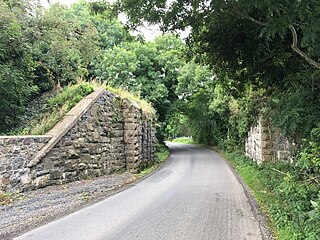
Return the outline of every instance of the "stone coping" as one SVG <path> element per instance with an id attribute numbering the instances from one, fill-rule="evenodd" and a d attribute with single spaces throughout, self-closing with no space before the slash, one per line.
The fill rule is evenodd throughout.
<path id="1" fill-rule="evenodd" d="M 29 167 L 35 166 L 57 143 L 61 139 L 77 122 L 83 115 L 93 104 L 106 90 L 100 87 L 92 93 L 85 97 L 74 107 L 65 115 L 63 119 L 54 126 L 47 134 L 52 137 L 50 141 L 37 153 L 29 163 L 28 166 Z"/>

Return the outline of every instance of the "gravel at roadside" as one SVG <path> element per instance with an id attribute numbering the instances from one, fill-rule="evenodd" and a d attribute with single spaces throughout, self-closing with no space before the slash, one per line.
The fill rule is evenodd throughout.
<path id="1" fill-rule="evenodd" d="M 98 201 L 118 191 L 122 188 L 138 179 L 138 176 L 127 172 L 105 176 L 90 180 L 84 180 L 66 184 L 64 185 L 52 186 L 24 193 L 19 196 L 20 199 L 15 201 L 11 204 L 6 206 L 0 206 L 0 239 L 11 239 L 15 236 L 53 220 L 71 213 L 85 206 Z"/>

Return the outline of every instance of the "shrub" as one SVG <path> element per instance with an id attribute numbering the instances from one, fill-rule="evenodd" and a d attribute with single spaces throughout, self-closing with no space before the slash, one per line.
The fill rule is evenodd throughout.
<path id="1" fill-rule="evenodd" d="M 320 146 L 319 142 L 305 142 L 298 155 L 296 160 L 293 164 L 285 163 L 266 163 L 259 165 L 247 158 L 242 153 L 228 153 L 226 156 L 236 168 L 246 183 L 253 191 L 256 198 L 261 205 L 262 209 L 268 214 L 275 229 L 278 239 L 283 240 L 296 240 L 305 239 L 320 240 L 320 157 Z"/>

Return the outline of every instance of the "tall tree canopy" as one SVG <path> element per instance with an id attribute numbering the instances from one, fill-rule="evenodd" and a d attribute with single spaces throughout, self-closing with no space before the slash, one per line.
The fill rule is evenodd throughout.
<path id="1" fill-rule="evenodd" d="M 255 115 L 259 112 L 269 115 L 274 124 L 281 127 L 286 134 L 295 138 L 310 135 L 311 129 L 317 127 L 320 110 L 320 83 L 319 78 L 320 70 L 319 66 L 320 56 L 320 20 L 319 16 L 320 2 L 316 0 L 306 1 L 261 1 L 255 0 L 251 1 L 197 0 L 186 1 L 180 0 L 175 1 L 155 0 L 143 1 L 119 0 L 116 6 L 127 14 L 133 27 L 146 21 L 152 24 L 158 24 L 165 31 L 185 30 L 189 27 L 192 31 L 186 42 L 190 48 L 188 52 L 189 58 L 210 66 L 217 76 L 216 81 L 235 99 L 240 99 L 246 96 L 247 88 L 258 92 L 256 101 L 264 102 L 263 106 Z"/>
<path id="2" fill-rule="evenodd" d="M 0 118 L 0 132 L 5 131 L 16 124 L 25 110 L 27 104 L 31 98 L 56 87 L 74 83 L 80 79 L 88 80 L 95 77 L 94 70 L 101 60 L 104 51 L 124 41 L 129 41 L 133 39 L 130 35 L 128 29 L 124 27 L 114 15 L 108 11 L 108 4 L 100 3 L 99 9 L 95 3 L 88 3 L 84 1 L 74 5 L 70 8 L 57 4 L 52 4 L 49 9 L 45 9 L 35 0 L 0 0 L 0 7 L 0 107 L 1 111 Z"/>

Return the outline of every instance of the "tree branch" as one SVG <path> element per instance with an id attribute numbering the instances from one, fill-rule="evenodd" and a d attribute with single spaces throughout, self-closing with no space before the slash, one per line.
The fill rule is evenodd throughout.
<path id="1" fill-rule="evenodd" d="M 244 17 L 261 26 L 267 26 L 267 24 L 256 19 L 255 19 L 252 17 L 248 15 L 241 15 Z"/>
<path id="2" fill-rule="evenodd" d="M 314 60 L 304 52 L 298 47 L 298 40 L 297 33 L 293 25 L 289 25 L 289 29 L 291 30 L 293 40 L 292 41 L 291 48 L 302 57 L 311 65 L 318 69 L 320 69 L 320 63 L 319 63 Z M 237 11 L 237 13 L 241 15 L 242 17 L 246 18 L 251 21 L 261 26 L 266 26 L 268 25 L 264 22 L 262 22 L 248 15 Z"/>
<path id="3" fill-rule="evenodd" d="M 297 53 L 301 56 L 311 65 L 319 69 L 320 69 L 320 63 L 319 63 L 314 60 L 299 48 L 297 44 L 298 42 L 297 37 L 297 33 L 293 25 L 290 25 L 289 28 L 291 31 L 293 40 L 292 41 L 291 48 Z"/>
<path id="4" fill-rule="evenodd" d="M 235 9 L 232 9 L 232 11 L 236 13 L 244 18 L 245 18 L 261 26 L 266 26 L 268 25 L 264 22 L 262 22 L 252 17 L 245 13 L 243 13 Z"/>

